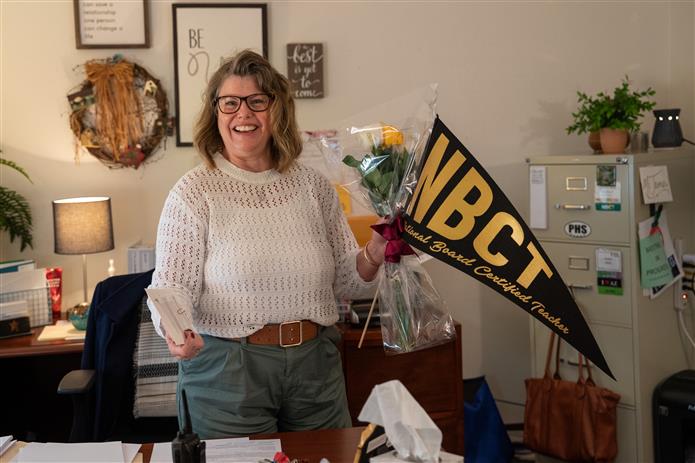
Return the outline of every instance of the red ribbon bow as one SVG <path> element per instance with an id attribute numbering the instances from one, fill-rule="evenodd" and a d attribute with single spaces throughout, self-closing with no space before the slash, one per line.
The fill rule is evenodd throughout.
<path id="1" fill-rule="evenodd" d="M 400 214 L 390 223 L 383 223 L 371 225 L 371 228 L 387 240 L 384 256 L 386 262 L 399 263 L 402 255 L 411 255 L 416 253 L 414 251 L 401 237 L 404 231 L 403 223 Z"/>

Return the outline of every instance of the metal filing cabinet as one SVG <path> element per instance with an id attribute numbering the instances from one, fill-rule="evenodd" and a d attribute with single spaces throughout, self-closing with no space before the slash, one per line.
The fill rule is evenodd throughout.
<path id="1" fill-rule="evenodd" d="M 695 251 L 695 150 L 686 148 L 633 155 L 545 156 L 530 159 L 531 213 L 530 226 L 565 282 L 574 288 L 575 298 L 618 381 L 614 381 L 594 367 L 593 371 L 597 384 L 611 389 L 622 395 L 618 410 L 618 463 L 653 462 L 651 397 L 654 389 L 661 380 L 687 367 L 686 350 L 690 348 L 682 341 L 673 304 L 673 287 L 652 301 L 641 293 L 637 224 L 650 216 L 649 206 L 643 203 L 640 183 L 639 167 L 667 165 L 674 201 L 664 205 L 672 238 L 683 240 L 683 250 Z M 621 263 L 622 276 L 616 279 L 623 292 L 599 289 L 597 262 L 597 249 L 609 253 Z M 550 331 L 532 319 L 531 326 L 532 369 L 535 376 L 542 376 Z M 563 379 L 576 379 L 577 351 L 563 342 L 560 368 Z M 554 461 L 540 455 L 537 461 Z"/>

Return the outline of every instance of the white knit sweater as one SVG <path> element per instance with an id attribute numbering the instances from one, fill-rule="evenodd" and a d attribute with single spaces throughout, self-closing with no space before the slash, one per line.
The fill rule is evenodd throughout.
<path id="1" fill-rule="evenodd" d="M 366 297 L 374 284 L 364 282 L 357 272 L 356 259 L 359 250 L 339 204 L 335 189 L 322 175 L 310 168 L 296 163 L 283 175 L 274 170 L 257 173 L 240 169 L 218 154 L 214 159 L 218 168 L 212 170 L 201 164 L 183 176 L 171 190 L 165 203 L 158 228 L 156 250 L 156 267 L 150 288 L 176 288 L 177 295 L 189 310 L 195 331 L 221 337 L 239 337 L 248 335 L 269 323 L 307 319 L 323 325 L 334 324 L 338 318 L 336 298 Z M 148 303 L 157 332 L 162 336 L 159 313 Z"/>

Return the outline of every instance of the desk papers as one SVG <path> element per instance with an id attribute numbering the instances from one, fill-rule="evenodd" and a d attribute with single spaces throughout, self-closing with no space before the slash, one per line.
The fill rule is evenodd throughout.
<path id="1" fill-rule="evenodd" d="M 79 330 L 75 329 L 71 322 L 64 320 L 60 320 L 54 325 L 48 325 L 43 328 L 36 341 L 65 340 L 69 341 L 74 340 L 84 340 L 86 335 L 86 330 Z"/>
<path id="2" fill-rule="evenodd" d="M 206 447 L 206 461 L 209 463 L 256 463 L 264 459 L 273 460 L 275 453 L 281 451 L 281 443 L 280 439 L 249 440 L 248 436 L 243 438 L 220 439 L 204 440 Z M 170 442 L 154 444 L 153 450 L 150 463 L 172 463 L 172 454 Z"/>
<path id="3" fill-rule="evenodd" d="M 20 450 L 13 462 L 18 463 L 41 463 L 45 462 L 66 463 L 131 463 L 137 454 L 141 444 L 124 444 L 120 442 L 90 443 L 43 443 L 33 442 L 27 444 Z"/>
<path id="4" fill-rule="evenodd" d="M 16 441 L 17 440 L 14 440 L 12 435 L 8 435 L 10 436 L 0 436 L 0 456 L 2 456 L 9 448 L 13 446 Z"/>

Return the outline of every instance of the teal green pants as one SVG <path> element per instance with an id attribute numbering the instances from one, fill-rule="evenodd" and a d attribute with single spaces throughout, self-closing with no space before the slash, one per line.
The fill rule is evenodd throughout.
<path id="1" fill-rule="evenodd" d="M 322 327 L 317 338 L 295 347 L 284 348 L 277 346 L 256 345 L 203 335 L 205 343 L 203 350 L 193 359 L 180 361 L 177 395 L 180 425 L 184 417 L 180 391 L 185 388 L 193 431 L 203 439 L 276 432 L 351 427 L 340 355 L 336 345 L 339 335 L 335 327 Z"/>

